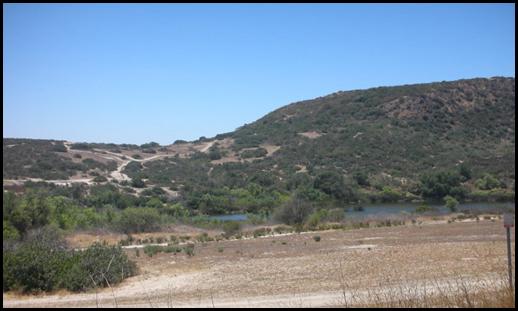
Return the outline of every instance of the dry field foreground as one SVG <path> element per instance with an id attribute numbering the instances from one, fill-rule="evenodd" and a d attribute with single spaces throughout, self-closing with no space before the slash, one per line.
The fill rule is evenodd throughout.
<path id="1" fill-rule="evenodd" d="M 136 249 L 127 249 L 129 256 L 137 261 L 142 274 L 128 279 L 112 289 L 108 288 L 83 294 L 57 293 L 51 295 L 19 296 L 11 293 L 3 295 L 3 307 L 236 307 L 293 307 L 370 305 L 377 306 L 474 306 L 514 304 L 514 298 L 501 298 L 507 279 L 506 235 L 501 221 L 480 220 L 480 222 L 444 223 L 428 223 L 417 225 L 305 233 L 245 240 L 211 242 L 196 245 L 194 257 L 161 253 L 150 258 L 140 250 L 140 257 L 135 256 Z M 321 237 L 320 243 L 312 239 L 316 234 Z M 512 233 L 512 248 L 514 251 L 514 227 Z"/>

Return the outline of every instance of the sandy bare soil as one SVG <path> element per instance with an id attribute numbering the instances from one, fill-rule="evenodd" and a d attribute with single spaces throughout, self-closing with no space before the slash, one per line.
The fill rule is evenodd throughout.
<path id="1" fill-rule="evenodd" d="M 444 287 L 451 291 L 459 286 L 458 280 L 462 279 L 467 286 L 476 286 L 481 282 L 498 279 L 507 266 L 505 236 L 505 231 L 500 220 L 493 221 L 481 220 L 480 222 L 446 223 L 331 231 L 306 233 L 244 240 L 224 241 L 196 244 L 193 258 L 182 253 L 177 255 L 161 253 L 150 258 L 141 251 L 137 258 L 135 249 L 127 249 L 128 255 L 137 262 L 142 274 L 125 280 L 111 291 L 109 288 L 81 294 L 72 294 L 64 292 L 33 296 L 22 296 L 11 293 L 3 295 L 3 307 L 117 307 L 172 307 L 282 307 L 337 306 L 343 305 L 344 298 L 368 299 L 370 291 L 376 288 L 391 295 L 404 286 L 415 287 L 430 292 Z M 322 241 L 317 242 L 312 238 L 318 234 Z M 514 228 L 512 232 L 514 250 Z"/>

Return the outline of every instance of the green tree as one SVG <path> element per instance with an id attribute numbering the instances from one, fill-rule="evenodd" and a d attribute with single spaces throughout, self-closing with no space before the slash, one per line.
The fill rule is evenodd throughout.
<path id="1" fill-rule="evenodd" d="M 471 179 L 472 175 L 472 170 L 464 163 L 462 163 L 459 167 L 459 173 L 462 177 L 462 181 L 466 181 Z"/>
<path id="2" fill-rule="evenodd" d="M 353 178 L 357 183 L 358 185 L 363 186 L 369 186 L 370 184 L 368 181 L 368 175 L 363 172 L 357 172 L 353 174 Z"/>
<path id="3" fill-rule="evenodd" d="M 274 212 L 274 219 L 275 219 L 289 225 L 300 225 L 304 223 L 313 210 L 313 205 L 309 202 L 295 196 L 292 196 L 291 200 L 285 203 L 279 207 Z"/>
<path id="4" fill-rule="evenodd" d="M 123 210 L 118 221 L 118 227 L 122 232 L 127 233 L 150 232 L 148 231 L 158 230 L 160 222 L 160 217 L 159 213 L 156 209 L 145 207 L 147 208 L 140 208 L 130 207 Z"/>
<path id="5" fill-rule="evenodd" d="M 445 206 L 451 210 L 453 212 L 457 211 L 456 210 L 456 208 L 459 203 L 455 198 L 449 195 L 448 195 L 443 198 L 443 199 L 445 203 Z"/>
<path id="6" fill-rule="evenodd" d="M 335 172 L 327 172 L 321 173 L 315 178 L 314 183 L 314 188 L 320 190 L 325 193 L 338 199 L 345 199 L 346 195 L 345 188 L 346 188 L 343 176 Z"/>
<path id="7" fill-rule="evenodd" d="M 492 175 L 490 174 L 484 174 L 484 176 L 475 182 L 475 186 L 482 190 L 489 190 L 498 188 L 502 187 L 502 183 Z"/>
<path id="8" fill-rule="evenodd" d="M 465 195 L 465 190 L 460 186 L 461 178 L 457 173 L 448 171 L 443 171 L 439 172 L 426 174 L 421 177 L 421 192 L 424 198 L 430 198 L 441 199 L 447 195 L 451 195 L 455 197 L 461 198 Z"/>
<path id="9" fill-rule="evenodd" d="M 138 178 L 133 178 L 131 183 L 132 187 L 139 188 L 144 188 L 145 186 L 145 184 L 143 180 L 137 177 Z"/>

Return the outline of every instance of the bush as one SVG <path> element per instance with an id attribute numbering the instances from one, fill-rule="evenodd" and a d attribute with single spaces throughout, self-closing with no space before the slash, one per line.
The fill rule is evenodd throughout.
<path id="1" fill-rule="evenodd" d="M 87 143 L 75 143 L 70 146 L 70 149 L 83 150 L 90 150 L 91 148 L 91 146 Z"/>
<path id="2" fill-rule="evenodd" d="M 312 204 L 308 202 L 295 197 L 289 201 L 279 207 L 274 213 L 274 219 L 275 219 L 289 225 L 298 224 L 303 224 L 308 216 L 310 215 L 313 210 Z"/>
<path id="3" fill-rule="evenodd" d="M 254 158 L 263 157 L 267 155 L 267 150 L 263 148 L 255 148 L 257 149 L 250 150 L 246 150 L 241 153 L 241 158 L 245 159 L 246 158 Z"/>
<path id="4" fill-rule="evenodd" d="M 484 176 L 476 181 L 475 184 L 476 187 L 482 190 L 490 190 L 498 188 L 504 188 L 505 186 L 500 181 L 490 174 L 485 174 Z"/>
<path id="5" fill-rule="evenodd" d="M 227 238 L 239 232 L 241 228 L 241 224 L 239 222 L 235 221 L 227 221 L 223 223 L 222 228 L 223 226 L 224 236 Z"/>
<path id="6" fill-rule="evenodd" d="M 194 244 L 190 243 L 191 244 L 187 244 L 183 249 L 186 255 L 187 254 L 189 257 L 194 256 Z"/>
<path id="7" fill-rule="evenodd" d="M 455 172 L 445 171 L 433 173 L 429 174 L 426 174 L 421 177 L 421 192 L 424 198 L 432 198 L 439 199 L 449 195 L 460 198 L 464 198 L 465 190 L 460 187 L 461 177 Z"/>
<path id="8" fill-rule="evenodd" d="M 137 188 L 144 188 L 145 186 L 144 180 L 143 182 L 142 179 L 138 178 L 133 178 L 131 184 L 132 187 Z"/>
<path id="9" fill-rule="evenodd" d="M 29 234 L 24 241 L 3 250 L 3 292 L 10 290 L 20 290 L 24 292 L 50 291 L 55 289 L 64 288 L 73 291 L 82 291 L 90 288 L 110 286 L 118 283 L 127 277 L 136 274 L 136 265 L 130 261 L 120 247 L 102 245 L 97 243 L 82 251 L 75 251 L 67 249 L 64 242 L 55 230 L 45 228 Z"/>
<path id="10" fill-rule="evenodd" d="M 451 210 L 453 212 L 457 211 L 456 210 L 456 206 L 460 203 L 453 197 L 448 195 L 443 198 L 443 199 L 445 203 L 445 206 Z"/>
<path id="11" fill-rule="evenodd" d="M 106 177 L 102 176 L 96 176 L 93 180 L 94 182 L 98 182 L 98 183 L 102 182 L 106 182 L 107 181 Z"/>
<path id="12" fill-rule="evenodd" d="M 381 198 L 382 202 L 397 202 L 402 199 L 404 195 L 401 193 L 387 186 L 384 186 L 381 194 Z"/>
<path id="13" fill-rule="evenodd" d="M 138 208 L 130 207 L 122 211 L 119 220 L 118 218 L 117 226 L 119 230 L 125 233 L 129 233 L 148 232 L 159 229 L 160 219 L 160 215 L 156 209 L 150 208 Z"/>
<path id="14" fill-rule="evenodd" d="M 423 205 L 419 205 L 416 209 L 415 212 L 418 213 L 423 213 L 427 212 L 432 211 L 435 209 L 425 204 L 421 204 Z"/>
<path id="15" fill-rule="evenodd" d="M 357 172 L 353 174 L 353 178 L 357 183 L 358 185 L 363 186 L 369 186 L 370 184 L 368 181 L 368 177 L 366 173 L 362 172 Z"/>
<path id="16" fill-rule="evenodd" d="M 65 153 L 67 152 L 67 148 L 61 143 L 57 143 L 59 144 L 54 145 L 51 150 L 57 152 L 61 152 Z"/>
<path id="17" fill-rule="evenodd" d="M 322 239 L 321 238 L 320 236 L 313 236 L 314 241 L 318 242 Z"/>
<path id="18" fill-rule="evenodd" d="M 112 286 L 119 283 L 125 278 L 135 275 L 137 271 L 135 264 L 129 260 L 121 247 L 104 245 L 99 243 L 96 243 L 85 250 L 74 254 L 69 261 L 71 264 L 65 273 L 64 280 L 61 285 L 66 288 L 72 291 L 80 291 L 96 287 L 101 287 Z"/>

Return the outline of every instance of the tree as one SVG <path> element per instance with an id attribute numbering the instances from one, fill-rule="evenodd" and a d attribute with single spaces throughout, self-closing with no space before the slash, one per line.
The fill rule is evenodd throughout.
<path id="1" fill-rule="evenodd" d="M 357 172 L 353 174 L 353 179 L 359 184 L 357 185 L 364 186 L 368 186 L 370 185 L 368 181 L 368 175 L 363 172 Z"/>
<path id="2" fill-rule="evenodd" d="M 145 184 L 143 180 L 139 178 L 133 178 L 131 183 L 132 187 L 139 188 L 144 188 L 145 186 Z"/>
<path id="3" fill-rule="evenodd" d="M 309 202 L 302 199 L 296 196 L 292 196 L 291 200 L 280 206 L 274 213 L 274 218 L 286 224 L 291 225 L 300 225 L 304 223 L 308 216 L 312 213 L 313 209 L 313 205 Z"/>
<path id="4" fill-rule="evenodd" d="M 120 218 L 118 221 L 118 229 L 125 233 L 143 232 L 147 232 L 152 231 L 158 229 L 160 221 L 160 216 L 157 210 L 149 207 L 141 208 L 129 207 L 122 211 Z"/>
<path id="5" fill-rule="evenodd" d="M 29 229 L 43 226 L 49 223 L 50 210 L 43 194 L 30 191 L 18 202 L 10 212 L 9 216 L 8 216 L 11 223 L 22 235 Z M 12 206 L 8 207 L 12 209 Z"/>
<path id="6" fill-rule="evenodd" d="M 456 210 L 456 207 L 459 203 L 455 198 L 449 195 L 448 195 L 443 198 L 443 199 L 445 203 L 445 206 L 451 210 L 453 212 L 457 211 Z"/>
<path id="7" fill-rule="evenodd" d="M 424 198 L 432 198 L 439 199 L 443 198 L 447 195 L 451 195 L 455 197 L 461 198 L 465 195 L 465 190 L 460 186 L 461 178 L 457 173 L 449 171 L 443 171 L 439 172 L 426 174 L 421 177 L 421 192 Z"/>
<path id="8" fill-rule="evenodd" d="M 143 149 L 147 149 L 151 148 L 160 147 L 160 144 L 155 142 L 151 142 L 147 143 L 140 145 L 140 148 Z"/>
<path id="9" fill-rule="evenodd" d="M 500 181 L 490 174 L 484 174 L 484 176 L 476 181 L 475 184 L 479 189 L 484 190 L 489 190 L 502 187 L 502 183 Z"/>
<path id="10" fill-rule="evenodd" d="M 471 179 L 472 175 L 472 172 L 470 168 L 464 163 L 462 163 L 459 167 L 459 173 L 462 177 L 462 181 L 466 181 Z"/>
<path id="11" fill-rule="evenodd" d="M 332 171 L 321 173 L 315 178 L 314 184 L 314 188 L 318 189 L 327 194 L 333 197 L 339 201 L 347 202 L 348 201 L 353 201 L 357 198 L 353 190 L 350 186 L 346 185 L 345 181 L 342 175 L 336 172 Z"/>

